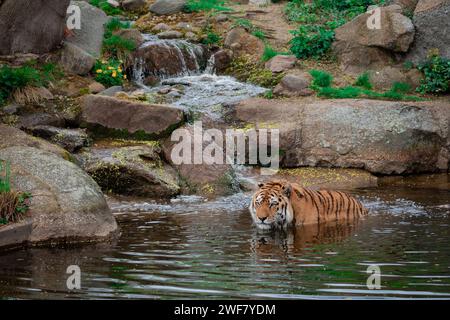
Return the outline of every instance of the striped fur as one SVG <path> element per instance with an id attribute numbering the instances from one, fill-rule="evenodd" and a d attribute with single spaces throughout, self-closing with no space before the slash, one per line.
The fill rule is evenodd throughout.
<path id="1" fill-rule="evenodd" d="M 258 228 L 262 229 L 283 228 L 292 225 L 298 226 L 332 222 L 353 221 L 368 213 L 367 209 L 358 200 L 346 193 L 338 191 L 321 190 L 316 191 L 301 187 L 298 184 L 275 180 L 259 185 L 259 189 L 253 196 L 249 209 L 253 219 Z"/>

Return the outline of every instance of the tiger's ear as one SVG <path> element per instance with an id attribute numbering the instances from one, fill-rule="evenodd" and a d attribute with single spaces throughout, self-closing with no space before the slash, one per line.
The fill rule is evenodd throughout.
<path id="1" fill-rule="evenodd" d="M 264 186 L 264 183 L 258 183 L 258 187 L 261 188 Z"/>
<path id="2" fill-rule="evenodd" d="M 292 188 L 291 184 L 287 183 L 282 186 L 282 191 L 284 195 L 288 198 L 290 198 L 292 192 Z"/>

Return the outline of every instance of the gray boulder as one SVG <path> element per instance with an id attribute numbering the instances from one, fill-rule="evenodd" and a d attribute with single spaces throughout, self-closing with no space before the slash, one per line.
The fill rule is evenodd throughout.
<path id="1" fill-rule="evenodd" d="M 72 153 L 80 149 L 89 145 L 91 141 L 88 135 L 84 129 L 70 129 L 60 128 L 49 126 L 37 126 L 29 129 L 28 131 L 35 136 L 45 139 L 63 148 Z"/>
<path id="2" fill-rule="evenodd" d="M 102 47 L 104 31 L 104 26 L 108 20 L 108 18 L 104 11 L 91 5 L 87 2 L 83 1 L 71 1 L 71 5 L 75 5 L 79 7 L 81 11 L 81 29 L 77 30 L 78 29 L 73 30 L 74 35 L 67 38 L 66 42 L 78 47 L 96 58 L 100 57 Z"/>
<path id="3" fill-rule="evenodd" d="M 282 165 L 286 167 L 295 167 L 302 166 L 325 167 L 360 168 L 376 174 L 397 174 L 418 173 L 449 170 L 449 136 L 450 104 L 442 102 L 401 102 L 366 100 L 331 100 L 307 101 L 291 100 L 283 101 L 258 99 L 246 100 L 235 106 L 234 121 L 240 121 L 249 125 L 263 127 L 264 124 L 271 123 L 270 128 L 280 128 L 280 147 L 283 152 Z"/>
<path id="4" fill-rule="evenodd" d="M 121 4 L 122 8 L 127 11 L 138 11 L 142 9 L 146 6 L 146 0 L 125 0 L 121 2 Z"/>
<path id="5" fill-rule="evenodd" d="M 161 15 L 168 15 L 177 13 L 182 11 L 187 2 L 186 0 L 158 0 L 150 6 L 150 11 L 156 14 Z"/>
<path id="6" fill-rule="evenodd" d="M 89 95 L 84 97 L 82 104 L 82 121 L 89 127 L 98 133 L 106 131 L 110 134 L 116 134 L 137 138 L 155 138 L 167 135 L 184 121 L 184 114 L 181 109 L 167 105 L 155 105 L 133 101 L 124 100 L 100 95 Z"/>
<path id="7" fill-rule="evenodd" d="M 60 64 L 66 72 L 72 73 L 80 75 L 84 75 L 88 74 L 95 64 L 96 58 L 79 47 L 71 43 L 65 43 L 63 48 L 61 51 L 61 57 Z"/>
<path id="8" fill-rule="evenodd" d="M 405 59 L 415 63 L 419 63 L 426 59 L 430 50 L 438 50 L 440 55 L 449 59 L 450 59 L 450 32 L 450 0 L 420 0 L 416 8 L 413 20 L 416 30 L 415 40 L 411 49 Z"/>
<path id="9" fill-rule="evenodd" d="M 31 193 L 32 197 L 27 219 L 33 225 L 27 236 L 26 241 L 30 243 L 61 243 L 70 242 L 93 241 L 104 239 L 114 234 L 117 229 L 117 224 L 112 214 L 98 185 L 84 172 L 76 165 L 54 154 L 31 147 L 19 146 L 15 146 L 0 149 L 0 159 L 9 162 L 11 170 L 11 184 L 14 189 Z M 23 228 L 23 224 L 18 224 L 18 228 Z M 12 239 L 15 243 L 17 239 Z"/>
<path id="10" fill-rule="evenodd" d="M 310 87 L 311 80 L 312 78 L 309 73 L 304 73 L 297 75 L 289 74 L 283 77 L 278 85 L 274 89 L 274 94 L 288 96 L 292 97 L 295 96 L 308 96 L 313 94 L 314 92 Z"/>
<path id="11" fill-rule="evenodd" d="M 66 11 L 69 4 L 69 0 L 3 0 L 0 4 L 0 55 L 7 55 L 17 53 L 33 53 L 40 54 L 49 52 L 57 47 L 63 39 L 64 34 Z"/>
<path id="12" fill-rule="evenodd" d="M 176 172 L 173 168 L 163 162 L 160 156 L 161 149 L 156 145 L 142 145 L 125 147 L 109 148 L 94 148 L 82 152 L 78 157 L 85 171 L 89 173 L 105 191 L 123 195 L 142 196 L 156 198 L 169 198 L 178 194 L 180 190 L 178 184 Z"/>

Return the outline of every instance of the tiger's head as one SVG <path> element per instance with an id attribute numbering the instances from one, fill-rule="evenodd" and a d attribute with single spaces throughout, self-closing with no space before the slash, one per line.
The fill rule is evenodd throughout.
<path id="1" fill-rule="evenodd" d="M 292 187 L 289 183 L 281 181 L 273 181 L 269 182 L 258 184 L 259 189 L 257 191 L 253 196 L 249 209 L 254 222 L 259 230 L 270 230 L 276 228 L 282 229 L 292 224 L 294 217 L 294 212 L 290 200 L 290 196 L 292 191 Z"/>

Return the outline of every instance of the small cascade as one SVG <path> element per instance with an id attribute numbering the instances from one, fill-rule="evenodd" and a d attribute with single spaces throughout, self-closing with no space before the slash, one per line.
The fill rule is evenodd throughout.
<path id="1" fill-rule="evenodd" d="M 145 35 L 146 42 L 133 54 L 131 67 L 133 80 L 140 84 L 145 83 L 145 79 L 150 76 L 156 77 L 160 79 L 165 79 L 173 77 L 196 75 L 200 74 L 207 67 L 208 51 L 204 46 L 192 43 L 186 40 L 174 39 L 160 39 L 154 35 Z"/>

